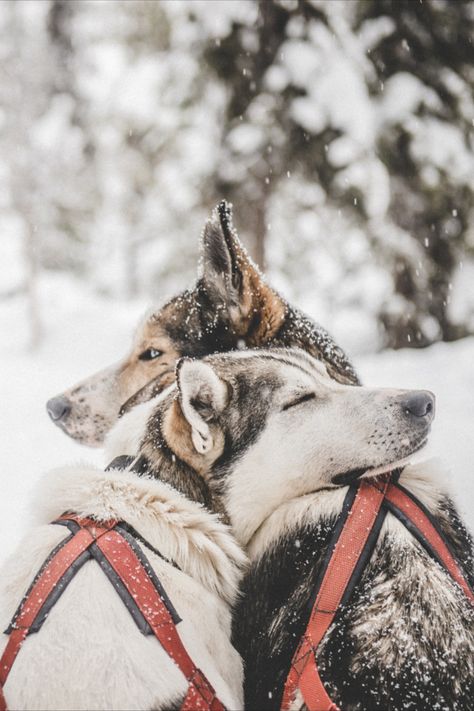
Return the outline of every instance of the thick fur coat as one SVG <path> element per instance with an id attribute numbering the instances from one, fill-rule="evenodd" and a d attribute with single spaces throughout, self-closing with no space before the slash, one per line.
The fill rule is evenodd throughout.
<path id="1" fill-rule="evenodd" d="M 211 488 L 211 504 L 226 512 L 237 540 L 249 550 L 251 562 L 234 615 L 233 639 L 245 662 L 245 707 L 252 710 L 279 709 L 284 684 L 297 643 L 306 628 L 319 571 L 348 488 L 339 482 L 373 476 L 399 468 L 403 470 L 400 482 L 422 502 L 439 524 L 472 586 L 473 568 L 471 540 L 429 465 L 406 465 L 427 439 L 436 403 L 430 392 L 375 389 L 342 385 L 329 378 L 322 364 L 300 351 L 275 349 L 209 356 L 201 361 L 181 361 L 177 373 L 177 389 L 135 415 L 128 443 L 136 442 L 141 416 L 144 434 L 140 443 L 142 465 L 152 471 L 157 452 L 167 451 L 191 477 L 200 476 Z M 474 609 L 446 571 L 434 562 L 403 525 L 388 512 L 373 554 L 348 604 L 339 613 L 318 651 L 318 664 L 329 695 L 345 711 L 449 711 L 471 711 L 474 694 Z M 304 708 L 301 697 L 297 694 L 291 709 Z"/>
<path id="2" fill-rule="evenodd" d="M 59 470 L 47 475 L 37 493 L 34 509 L 38 524 L 25 538 L 17 551 L 4 567 L 0 576 L 0 623 L 5 630 L 33 577 L 51 551 L 68 533 L 67 528 L 49 524 L 66 510 L 101 520 L 115 518 L 127 522 L 152 546 L 180 568 L 175 567 L 138 541 L 182 620 L 178 625 L 178 632 L 192 659 L 210 681 L 222 702 L 230 709 L 242 709 L 242 664 L 239 656 L 230 644 L 230 605 L 234 600 L 245 558 L 226 528 L 217 518 L 164 483 L 128 472 L 111 471 L 105 472 L 90 466 L 78 466 Z M 154 637 L 141 634 L 127 609 L 96 561 L 92 560 L 85 563 L 52 609 L 39 632 L 26 638 L 4 686 L 9 709 L 178 709 L 188 689 L 185 678 Z M 0 653 L 8 638 L 2 636 Z"/>
<path id="3" fill-rule="evenodd" d="M 375 551 L 348 604 L 341 610 L 322 643 L 317 658 L 321 678 L 333 701 L 345 711 L 430 711 L 437 709 L 448 711 L 471 711 L 474 694 L 474 609 L 443 568 L 434 562 L 398 520 L 388 513 Z M 278 709 L 291 660 L 308 621 L 313 592 L 337 516 L 341 510 L 346 489 L 340 489 L 316 492 L 289 502 L 275 511 L 252 538 L 249 546 L 252 565 L 242 585 L 243 595 L 234 615 L 234 641 L 246 664 L 246 709 Z M 474 582 L 471 543 L 451 504 L 432 478 L 430 465 L 426 463 L 404 469 L 400 482 L 421 500 L 441 525 L 472 586 Z M 298 693 L 291 709 L 305 707 Z"/>

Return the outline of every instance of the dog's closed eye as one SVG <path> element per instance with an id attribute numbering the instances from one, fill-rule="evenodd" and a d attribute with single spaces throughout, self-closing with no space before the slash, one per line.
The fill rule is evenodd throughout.
<path id="1" fill-rule="evenodd" d="M 282 411 L 288 410 L 288 409 L 299 405 L 307 401 L 314 399 L 316 397 L 315 393 L 306 393 L 302 395 L 289 402 L 282 407 Z"/>

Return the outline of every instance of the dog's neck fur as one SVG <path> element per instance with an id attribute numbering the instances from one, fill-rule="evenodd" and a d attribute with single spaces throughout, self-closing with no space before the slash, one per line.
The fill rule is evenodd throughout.
<path id="1" fill-rule="evenodd" d="M 473 690 L 472 676 L 473 652 L 472 611 L 457 586 L 449 585 L 445 572 L 427 556 L 400 521 L 388 514 L 384 522 L 376 548 L 350 601 L 340 612 L 318 653 L 318 666 L 328 692 L 341 708 L 358 711 L 363 708 L 386 709 L 390 701 L 394 708 L 414 707 L 423 693 L 426 704 L 422 708 L 434 708 L 441 698 L 440 708 L 455 696 L 459 709 L 470 708 Z M 307 622 L 308 609 L 328 548 L 335 523 L 341 510 L 347 487 L 323 490 L 293 499 L 275 509 L 250 540 L 248 551 L 252 565 L 242 584 L 242 596 L 235 613 L 234 643 L 247 665 L 246 704 L 247 708 L 272 709 L 278 705 L 297 640 L 303 635 Z M 400 480 L 436 517 L 467 574 L 473 569 L 469 539 L 449 501 L 437 487 L 431 472 L 425 464 L 405 467 Z M 298 694 L 293 708 L 300 708 L 304 702 Z"/>
<path id="2" fill-rule="evenodd" d="M 321 521 L 335 520 L 342 510 L 344 499 L 347 492 L 347 486 L 327 487 L 303 496 L 299 496 L 287 501 L 274 510 L 259 526 L 246 545 L 251 560 L 257 558 L 267 550 L 277 544 L 279 536 L 288 534 L 292 530 L 317 524 Z M 437 462 L 424 462 L 417 465 L 410 465 L 404 468 L 399 481 L 416 496 L 434 516 L 438 512 L 440 503 L 443 498 L 442 490 L 436 485 L 440 474 Z M 397 535 L 407 539 L 412 538 L 407 530 L 392 517 L 387 517 L 384 526 L 384 531 L 390 531 L 397 530 Z"/>
<path id="3" fill-rule="evenodd" d="M 209 512 L 199 504 L 182 495 L 169 485 L 146 476 L 138 476 L 134 472 L 114 470 L 104 471 L 88 465 L 58 469 L 48 474 L 41 483 L 35 501 L 35 517 L 38 523 L 49 523 L 66 511 L 72 511 L 80 515 L 103 520 L 115 519 L 127 522 L 166 558 L 176 563 L 184 573 L 198 580 L 202 585 L 229 602 L 234 600 L 238 584 L 246 558 L 227 528 L 216 515 Z"/>
<path id="4" fill-rule="evenodd" d="M 191 500 L 202 504 L 212 511 L 212 495 L 203 478 L 192 468 L 171 450 L 158 429 L 153 435 L 146 438 L 141 447 L 139 456 L 133 464 L 133 470 L 141 476 L 148 476 L 167 484 L 175 489 L 182 495 Z"/>

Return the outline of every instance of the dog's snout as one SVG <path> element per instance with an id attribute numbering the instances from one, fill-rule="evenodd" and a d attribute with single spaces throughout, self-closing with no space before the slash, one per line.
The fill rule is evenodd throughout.
<path id="1" fill-rule="evenodd" d="M 411 415 L 417 418 L 424 418 L 430 421 L 433 419 L 435 411 L 435 396 L 430 391 L 415 391 L 402 400 L 401 404 L 406 414 Z"/>
<path id="2" fill-rule="evenodd" d="M 66 417 L 70 412 L 72 408 L 70 401 L 66 397 L 61 395 L 53 398 L 48 401 L 46 405 L 47 411 L 50 417 L 54 422 L 58 422 L 66 418 Z"/>

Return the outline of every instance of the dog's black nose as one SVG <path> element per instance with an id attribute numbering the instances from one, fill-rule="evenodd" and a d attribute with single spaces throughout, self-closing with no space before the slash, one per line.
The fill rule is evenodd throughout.
<path id="1" fill-rule="evenodd" d="M 65 397 L 61 395 L 53 398 L 48 401 L 46 405 L 47 411 L 51 419 L 55 422 L 57 422 L 63 419 L 68 415 L 72 408 L 70 401 Z"/>
<path id="2" fill-rule="evenodd" d="M 415 391 L 404 399 L 401 404 L 407 414 L 413 415 L 418 418 L 425 418 L 431 420 L 433 419 L 435 410 L 435 397 L 430 391 Z"/>

